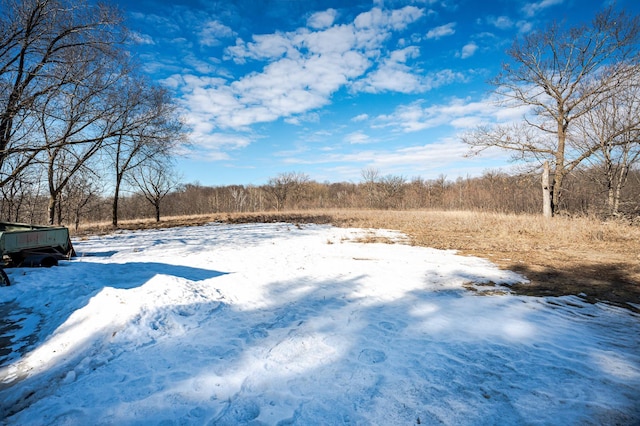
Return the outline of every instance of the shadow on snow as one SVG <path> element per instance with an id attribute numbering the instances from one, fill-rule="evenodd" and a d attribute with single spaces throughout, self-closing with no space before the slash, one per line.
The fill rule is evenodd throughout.
<path id="1" fill-rule="evenodd" d="M 79 408 L 49 422 L 81 423 L 103 415 L 118 413 L 117 420 L 126 421 L 130 404 L 136 404 L 136 414 L 147 412 L 155 419 L 188 424 L 247 424 L 260 418 L 278 417 L 280 424 L 345 424 L 371 424 L 391 419 L 403 424 L 468 424 L 487 423 L 520 424 L 532 421 L 631 423 L 640 419 L 637 379 L 612 385 L 607 379 L 599 380 L 602 366 L 594 360 L 594 346 L 615 347 L 630 331 L 623 326 L 629 323 L 628 312 L 584 304 L 596 315 L 574 316 L 578 297 L 565 304 L 561 298 L 550 304 L 543 299 L 503 297 L 475 297 L 461 292 L 414 290 L 393 301 L 360 296 L 359 290 L 366 276 L 346 280 L 314 281 L 311 276 L 271 284 L 266 298 L 272 305 L 252 310 L 240 309 L 227 303 L 220 306 L 164 306 L 150 316 L 179 320 L 205 311 L 201 325 L 139 346 L 130 346 L 96 366 L 87 380 L 96 380 L 102 388 L 90 397 L 98 408 L 85 414 Z M 222 273 L 160 264 L 105 264 L 105 274 L 124 288 L 137 287 L 156 274 L 170 274 L 189 279 L 209 279 Z M 42 389 L 36 394 L 22 396 L 12 414 L 46 395 Z M 619 407 L 606 407 L 588 402 L 608 398 L 615 391 Z M 617 359 L 638 357 L 637 349 L 622 346 Z M 134 282 L 118 281 L 134 269 L 147 271 Z M 37 389 L 48 388 L 37 378 L 29 378 L 19 385 L 29 390 L 35 387 L 29 381 L 39 382 Z M 108 365 L 116 358 L 123 360 L 123 367 Z M 45 378 L 49 383 L 63 380 L 60 376 Z M 95 289 L 84 298 L 84 303 L 99 290 Z M 82 306 L 68 306 L 70 314 Z M 8 402 L 16 395 L 6 395 L 2 402 Z M 568 317 L 575 321 L 569 325 L 563 321 Z M 162 395 L 182 395 L 168 399 Z"/>

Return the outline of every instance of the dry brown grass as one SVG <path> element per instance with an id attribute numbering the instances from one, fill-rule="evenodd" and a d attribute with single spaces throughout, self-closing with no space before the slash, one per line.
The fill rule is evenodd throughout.
<path id="1" fill-rule="evenodd" d="M 527 284 L 518 284 L 512 288 L 517 292 L 530 295 L 580 295 L 590 301 L 605 301 L 640 312 L 640 241 L 640 227 L 618 222 L 605 222 L 592 218 L 570 218 L 558 217 L 551 219 L 530 215 L 514 215 L 459 211 L 383 211 L 361 210 L 324 210 L 320 211 L 255 213 L 249 214 L 223 214 L 174 218 L 166 218 L 158 224 L 152 221 L 124 221 L 119 228 L 126 229 L 199 225 L 214 221 L 234 223 L 255 222 L 331 223 L 337 226 L 365 228 L 381 228 L 398 230 L 407 234 L 412 244 L 442 249 L 454 249 L 465 255 L 471 255 L 489 259 L 500 267 L 522 273 L 531 281 Z M 80 234 L 109 232 L 113 229 L 107 225 L 95 224 L 83 227 Z"/>

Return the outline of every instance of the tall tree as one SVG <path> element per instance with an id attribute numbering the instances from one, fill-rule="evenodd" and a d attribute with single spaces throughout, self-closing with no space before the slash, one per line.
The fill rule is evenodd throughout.
<path id="1" fill-rule="evenodd" d="M 587 147 L 597 147 L 592 163 L 601 173 L 596 175 L 596 179 L 604 186 L 607 194 L 606 203 L 608 214 L 617 215 L 620 207 L 622 190 L 634 165 L 640 162 L 640 72 L 634 78 L 621 82 L 621 89 L 615 97 L 608 97 L 596 107 L 587 112 L 578 121 L 578 129 L 571 142 L 580 149 Z"/>
<path id="2" fill-rule="evenodd" d="M 37 109 L 42 139 L 45 145 L 46 157 L 43 161 L 47 167 L 47 179 L 49 191 L 48 220 L 50 224 L 54 223 L 56 204 L 60 200 L 60 196 L 72 177 L 97 153 L 103 148 L 106 139 L 114 136 L 117 130 L 114 120 L 114 113 L 118 105 L 112 104 L 117 98 L 109 94 L 119 88 L 118 81 L 127 77 L 127 70 L 124 62 L 96 55 L 92 62 L 81 62 L 71 66 L 67 72 L 77 75 L 46 99 Z"/>
<path id="3" fill-rule="evenodd" d="M 640 31 L 640 22 L 638 16 L 630 16 L 624 12 L 616 12 L 613 5 L 596 15 L 591 23 L 569 28 L 559 23 L 554 23 L 542 31 L 531 33 L 516 41 L 508 51 L 512 63 L 503 64 L 503 70 L 492 82 L 496 89 L 495 94 L 505 107 L 526 108 L 527 112 L 520 124 L 482 127 L 462 138 L 476 152 L 492 146 L 514 151 L 517 158 L 542 162 L 549 161 L 553 178 L 550 185 L 552 212 L 557 213 L 560 207 L 563 183 L 566 176 L 585 159 L 598 150 L 596 146 L 589 146 L 584 149 L 573 149 L 567 144 L 576 120 L 605 100 L 614 97 L 620 90 L 622 82 L 631 78 L 638 72 Z"/>
<path id="4" fill-rule="evenodd" d="M 112 207 L 112 223 L 113 227 L 118 227 L 118 206 L 120 194 L 127 173 L 145 163 L 162 156 L 168 155 L 171 151 L 183 138 L 183 126 L 177 114 L 177 108 L 173 102 L 168 91 L 161 87 L 153 85 L 146 80 L 132 75 L 131 80 L 124 83 L 122 89 L 118 94 L 120 109 L 117 115 L 117 135 L 110 140 L 108 147 L 108 152 L 111 157 L 115 179 Z"/>
<path id="5" fill-rule="evenodd" d="M 76 80 L 78 76 L 73 70 L 80 64 L 95 61 L 97 51 L 102 55 L 111 55 L 124 39 L 124 30 L 120 27 L 121 17 L 115 8 L 80 0 L 0 0 L 0 8 L 3 12 L 0 17 L 0 187 L 12 180 L 36 160 L 39 154 L 47 148 L 42 142 L 39 122 L 34 116 L 34 110 L 65 85 Z M 8 162 L 12 158 L 10 168 Z"/>

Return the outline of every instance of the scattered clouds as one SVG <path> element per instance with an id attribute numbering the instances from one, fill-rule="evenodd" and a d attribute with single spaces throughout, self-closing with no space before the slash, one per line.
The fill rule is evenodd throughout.
<path id="1" fill-rule="evenodd" d="M 139 57 L 146 70 L 152 70 L 163 84 L 175 91 L 191 133 L 192 150 L 202 159 L 244 161 L 252 165 L 258 153 L 273 157 L 273 149 L 281 150 L 273 164 L 323 164 L 327 167 L 378 167 L 385 170 L 424 170 L 425 163 L 454 161 L 466 152 L 455 135 L 481 124 L 501 123 L 519 119 L 527 111 L 497 107 L 491 98 L 478 98 L 488 87 L 479 81 L 486 80 L 501 62 L 503 49 L 517 34 L 527 32 L 553 14 L 562 0 L 522 0 L 508 17 L 503 6 L 492 5 L 473 16 L 460 8 L 460 15 L 451 14 L 457 1 L 415 0 L 410 7 L 403 0 L 374 0 L 372 5 L 365 2 L 323 10 L 311 10 L 306 6 L 291 7 L 275 21 L 256 13 L 245 13 L 234 5 L 194 8 L 174 4 L 150 14 L 130 14 L 140 25 L 132 37 L 142 53 Z M 168 54 L 158 56 L 162 48 Z"/>
<path id="2" fill-rule="evenodd" d="M 280 32 L 253 36 L 249 42 L 239 39 L 225 51 L 225 59 L 241 64 L 258 61 L 265 63 L 260 71 L 253 71 L 234 80 L 185 78 L 178 87 L 194 122 L 199 119 L 208 122 L 212 129 L 248 130 L 252 124 L 276 121 L 281 118 L 288 120 L 329 104 L 333 94 L 342 88 L 369 92 L 394 91 L 404 93 L 423 91 L 448 81 L 437 76 L 421 76 L 406 63 L 419 56 L 419 50 L 412 46 L 385 53 L 385 45 L 395 31 L 402 30 L 423 16 L 423 10 L 412 6 L 396 10 L 384 10 L 376 8 L 358 15 L 352 23 L 331 25 L 337 13 L 331 10 L 314 14 L 309 18 L 310 28 L 305 27 L 289 32 Z M 231 36 L 231 30 L 215 20 L 208 24 L 210 37 L 206 43 L 214 43 L 220 36 Z M 380 66 L 372 70 L 374 60 L 380 61 Z"/>
<path id="3" fill-rule="evenodd" d="M 447 103 L 423 106 L 424 101 L 417 101 L 410 104 L 397 107 L 391 114 L 375 117 L 375 125 L 380 128 L 394 128 L 406 133 L 416 132 L 441 126 L 448 126 L 461 130 L 469 129 L 481 124 L 493 123 L 509 121 L 522 116 L 523 111 L 501 107 L 491 98 L 487 98 L 477 101 L 472 101 L 468 99 L 454 98 Z"/>
<path id="4" fill-rule="evenodd" d="M 436 40 L 446 36 L 452 35 L 455 33 L 455 29 L 456 23 L 452 22 L 441 26 L 436 27 L 428 31 L 426 35 L 426 39 L 434 39 Z"/>
<path id="5" fill-rule="evenodd" d="M 144 23 L 144 25 L 153 28 L 162 28 L 166 32 L 177 32 L 180 28 L 178 24 L 172 19 L 166 16 L 161 16 L 157 14 L 145 14 L 137 12 L 130 13 L 132 18 L 136 20 Z"/>
<path id="6" fill-rule="evenodd" d="M 407 6 L 403 8 L 389 11 L 376 7 L 370 11 L 359 14 L 354 21 L 354 25 L 357 30 L 366 29 L 382 29 L 387 28 L 388 30 L 397 31 L 404 30 L 407 26 L 423 16 L 424 10 L 414 6 Z"/>
<path id="7" fill-rule="evenodd" d="M 464 158 L 469 150 L 468 146 L 456 138 L 444 138 L 430 142 L 397 148 L 381 149 L 361 149 L 356 152 L 347 153 L 339 152 L 331 152 L 311 157 L 290 157 L 285 160 L 289 164 L 303 164 L 308 165 L 331 164 L 332 176 L 341 176 L 357 179 L 361 170 L 368 168 L 379 169 L 384 174 L 406 175 L 408 173 L 415 175 L 429 175 L 432 170 L 439 174 L 448 165 L 464 161 L 467 164 L 463 167 L 469 167 L 468 161 Z"/>
<path id="8" fill-rule="evenodd" d="M 430 164 L 435 168 L 439 168 L 448 163 L 461 160 L 468 151 L 468 147 L 460 141 L 448 139 L 427 144 L 402 148 L 392 152 L 378 153 L 373 153 L 371 160 L 374 167 L 384 170 L 389 170 L 396 166 L 400 166 L 403 168 L 413 165 L 423 168 Z"/>

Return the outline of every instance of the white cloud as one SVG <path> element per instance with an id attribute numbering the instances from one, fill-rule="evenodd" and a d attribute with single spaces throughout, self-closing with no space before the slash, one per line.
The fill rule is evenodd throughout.
<path id="1" fill-rule="evenodd" d="M 518 31 L 521 33 L 527 33 L 531 31 L 533 27 L 532 23 L 522 20 L 523 21 L 518 21 L 516 25 L 518 27 Z"/>
<path id="2" fill-rule="evenodd" d="M 130 36 L 133 42 L 137 44 L 144 45 L 155 45 L 155 43 L 153 39 L 150 35 L 144 34 L 138 32 L 132 31 L 131 33 L 130 31 Z"/>
<path id="3" fill-rule="evenodd" d="M 419 57 L 419 49 L 415 47 L 408 48 L 392 51 L 388 57 L 381 60 L 377 68 L 369 73 L 364 77 L 353 83 L 351 87 L 353 92 L 381 93 L 389 91 L 408 94 L 413 93 L 422 93 L 458 81 L 466 81 L 465 77 L 462 73 L 445 70 L 427 73 L 419 72 L 411 66 L 407 65 L 408 60 Z"/>
<path id="4" fill-rule="evenodd" d="M 322 12 L 318 12 L 311 15 L 307 21 L 308 26 L 314 29 L 324 29 L 329 27 L 333 24 L 335 20 L 338 12 L 334 9 L 329 9 Z"/>
<path id="5" fill-rule="evenodd" d="M 455 72 L 449 69 L 445 69 L 437 72 L 428 74 L 423 81 L 424 85 L 423 89 L 426 91 L 456 82 L 463 82 L 467 81 L 467 77 L 463 73 L 459 72 Z"/>
<path id="6" fill-rule="evenodd" d="M 181 26 L 169 17 L 155 14 L 145 14 L 137 12 L 129 13 L 133 19 L 144 22 L 148 26 L 152 27 L 161 28 L 167 33 L 178 32 Z"/>
<path id="7" fill-rule="evenodd" d="M 439 39 L 446 36 L 452 35 L 455 33 L 455 29 L 456 23 L 452 22 L 445 25 L 439 26 L 432 29 L 427 32 L 426 37 L 428 39 Z"/>
<path id="8" fill-rule="evenodd" d="M 376 127 L 391 127 L 407 133 L 443 126 L 448 126 L 458 129 L 469 129 L 481 124 L 502 123 L 520 119 L 527 109 L 516 109 L 501 107 L 491 98 L 486 98 L 476 101 L 472 101 L 468 99 L 453 98 L 449 103 L 433 105 L 424 108 L 421 101 L 417 101 L 411 104 L 399 106 L 392 114 L 376 116 Z"/>
<path id="9" fill-rule="evenodd" d="M 384 59 L 375 71 L 371 72 L 367 77 L 355 83 L 351 88 L 355 91 L 362 91 L 372 93 L 377 93 L 385 91 L 393 91 L 401 93 L 423 92 L 425 87 L 424 77 L 414 72 L 412 68 L 406 65 L 407 60 L 420 56 L 418 48 L 414 46 L 391 52 L 388 58 Z"/>
<path id="10" fill-rule="evenodd" d="M 371 11 L 362 13 L 356 17 L 354 24 L 357 29 L 378 29 L 387 27 L 392 30 L 403 30 L 411 23 L 422 17 L 424 13 L 423 9 L 412 6 L 407 6 L 401 9 L 391 11 L 374 8 Z"/>
<path id="11" fill-rule="evenodd" d="M 365 121 L 369 119 L 369 115 L 365 113 L 361 114 L 360 114 L 354 117 L 353 117 L 351 121 L 356 122 L 360 122 Z"/>
<path id="12" fill-rule="evenodd" d="M 345 153 L 331 152 L 321 155 L 288 158 L 286 162 L 292 164 L 333 164 L 332 168 L 335 172 L 332 176 L 353 174 L 355 170 L 362 170 L 369 167 L 380 170 L 384 174 L 397 174 L 402 175 L 409 173 L 420 175 L 431 170 L 441 172 L 445 166 L 456 162 L 465 161 L 468 167 L 468 160 L 464 158 L 470 148 L 457 138 L 443 138 L 432 142 L 394 149 L 379 149 L 359 150 L 353 153 Z M 343 168 L 339 164 L 348 164 L 349 168 Z"/>
<path id="13" fill-rule="evenodd" d="M 232 59 L 237 63 L 244 63 L 247 59 L 262 60 L 276 59 L 287 55 L 294 56 L 297 51 L 290 37 L 285 34 L 276 33 L 267 35 L 253 35 L 253 42 L 247 43 L 240 39 L 236 40 L 236 45 L 225 49 L 225 59 Z"/>
<path id="14" fill-rule="evenodd" d="M 463 60 L 464 59 L 468 58 L 474 55 L 478 48 L 478 46 L 475 42 L 471 42 L 463 46 L 460 56 Z"/>
<path id="15" fill-rule="evenodd" d="M 388 152 L 383 155 L 378 155 L 373 158 L 373 164 L 381 169 L 387 169 L 393 166 L 422 165 L 423 168 L 425 165 L 432 164 L 441 167 L 447 163 L 461 160 L 468 151 L 468 147 L 461 142 L 456 140 L 445 140 L 437 142 L 423 145 L 402 148 L 393 152 Z"/>
<path id="16" fill-rule="evenodd" d="M 541 0 L 541 1 L 529 3 L 525 4 L 522 9 L 525 14 L 530 17 L 534 15 L 544 9 L 557 5 L 564 3 L 564 0 Z"/>
<path id="17" fill-rule="evenodd" d="M 370 137 L 362 132 L 361 131 L 357 131 L 349 134 L 345 137 L 345 141 L 351 144 L 362 144 L 369 143 L 370 141 Z"/>
<path id="18" fill-rule="evenodd" d="M 514 22 L 508 17 L 506 16 L 502 16 L 494 17 L 496 16 L 492 16 L 488 18 L 487 17 L 487 22 L 492 25 L 499 29 L 503 30 L 511 28 L 514 26 Z"/>
<path id="19" fill-rule="evenodd" d="M 198 125 L 191 135 L 191 139 L 196 148 L 187 151 L 185 155 L 202 160 L 210 160 L 214 161 L 227 160 L 230 158 L 228 151 L 236 150 L 247 146 L 254 141 L 254 138 L 246 135 L 215 132 L 210 128 L 201 128 L 202 121 L 197 120 Z M 187 118 L 188 123 L 191 121 Z"/>
<path id="20" fill-rule="evenodd" d="M 204 46 L 215 46 L 220 44 L 220 39 L 232 37 L 235 35 L 235 32 L 229 27 L 216 20 L 214 20 L 205 23 L 199 33 L 199 43 Z"/>

